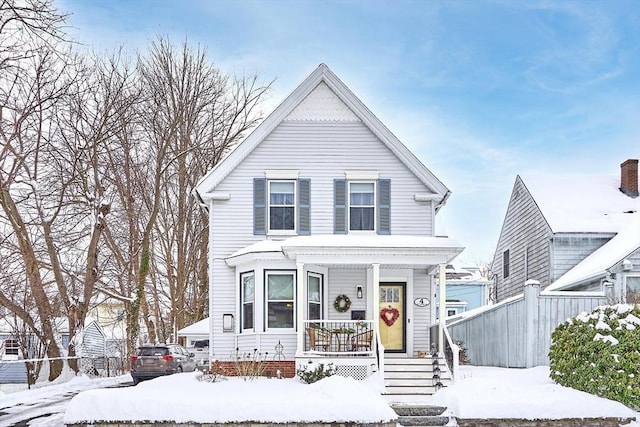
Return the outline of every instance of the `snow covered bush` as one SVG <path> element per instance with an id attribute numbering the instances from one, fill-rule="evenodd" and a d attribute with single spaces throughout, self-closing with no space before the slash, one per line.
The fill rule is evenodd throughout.
<path id="1" fill-rule="evenodd" d="M 562 385 L 621 402 L 634 409 L 640 409 L 640 305 L 621 305 L 597 307 L 591 314 L 583 313 L 558 326 L 552 334 L 552 341 L 549 354 L 551 379 Z"/>

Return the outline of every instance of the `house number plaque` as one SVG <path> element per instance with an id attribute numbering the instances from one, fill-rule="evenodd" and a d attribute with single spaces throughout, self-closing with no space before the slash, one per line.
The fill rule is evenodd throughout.
<path id="1" fill-rule="evenodd" d="M 428 306 L 430 302 L 428 298 L 417 298 L 414 300 L 414 304 L 419 307 L 424 307 Z"/>

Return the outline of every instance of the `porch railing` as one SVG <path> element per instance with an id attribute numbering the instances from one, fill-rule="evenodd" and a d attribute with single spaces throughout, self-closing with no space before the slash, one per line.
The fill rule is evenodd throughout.
<path id="1" fill-rule="evenodd" d="M 353 321 L 307 320 L 304 325 L 305 331 L 305 336 L 304 351 L 316 354 L 323 354 L 329 356 L 376 356 L 376 334 L 374 328 L 374 322 L 369 320 Z"/>

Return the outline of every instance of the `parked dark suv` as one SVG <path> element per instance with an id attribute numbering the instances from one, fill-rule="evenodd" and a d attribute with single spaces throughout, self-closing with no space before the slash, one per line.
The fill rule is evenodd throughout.
<path id="1" fill-rule="evenodd" d="M 141 381 L 180 372 L 190 372 L 195 370 L 196 364 L 193 353 L 189 353 L 186 349 L 179 345 L 175 344 L 147 345 L 139 347 L 136 354 L 131 357 L 131 374 L 135 386 Z"/>

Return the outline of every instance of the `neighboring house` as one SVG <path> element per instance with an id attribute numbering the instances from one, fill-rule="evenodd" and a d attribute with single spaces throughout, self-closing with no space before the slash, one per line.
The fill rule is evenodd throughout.
<path id="1" fill-rule="evenodd" d="M 177 334 L 178 338 L 184 338 L 185 340 L 184 346 L 188 348 L 195 347 L 196 341 L 209 340 L 209 329 L 210 324 L 209 322 L 209 318 L 205 318 L 191 325 L 185 327 L 179 330 Z"/>
<path id="2" fill-rule="evenodd" d="M 435 235 L 436 216 L 451 192 L 410 152 L 324 64 L 320 65 L 232 152 L 196 184 L 195 193 L 209 214 L 209 275 L 211 355 L 220 362 L 235 360 L 238 355 L 257 351 L 269 360 L 272 373 L 278 370 L 285 376 L 293 376 L 295 369 L 312 361 L 335 362 L 340 373 L 362 379 L 375 371 L 389 371 L 393 358 L 407 360 L 430 351 L 429 327 L 434 321 L 433 305 L 427 301 L 433 295 L 437 266 L 451 262 L 463 249 L 457 241 Z"/>
<path id="3" fill-rule="evenodd" d="M 621 164 L 621 176 L 557 176 L 517 177 L 514 186 L 492 264 L 492 271 L 496 278 L 497 302 L 521 293 L 525 281 L 531 279 L 540 281 L 542 289 L 600 290 L 603 280 L 613 280 L 616 300 L 624 303 L 629 292 L 637 292 L 635 281 L 626 288 L 625 279 L 640 271 L 640 256 L 637 252 L 640 240 L 640 234 L 637 229 L 639 223 L 638 174 L 638 160 L 630 159 Z M 601 266 L 598 262 L 604 254 L 607 258 Z"/>
<path id="4" fill-rule="evenodd" d="M 446 313 L 447 317 L 452 317 L 473 309 L 489 304 L 492 282 L 488 279 L 482 276 L 478 267 L 456 267 L 452 265 L 446 265 Z"/>
<path id="5" fill-rule="evenodd" d="M 548 353 L 551 342 L 550 336 L 557 325 L 584 311 L 588 312 L 600 304 L 638 303 L 640 290 L 640 199 L 638 195 L 638 159 L 631 159 L 622 163 L 620 177 L 604 176 L 575 176 L 517 177 L 514 186 L 497 246 L 492 268 L 497 287 L 498 305 L 465 313 L 464 318 L 450 323 L 448 328 L 454 340 L 464 342 L 472 363 L 479 365 L 526 367 L 548 364 Z"/>

